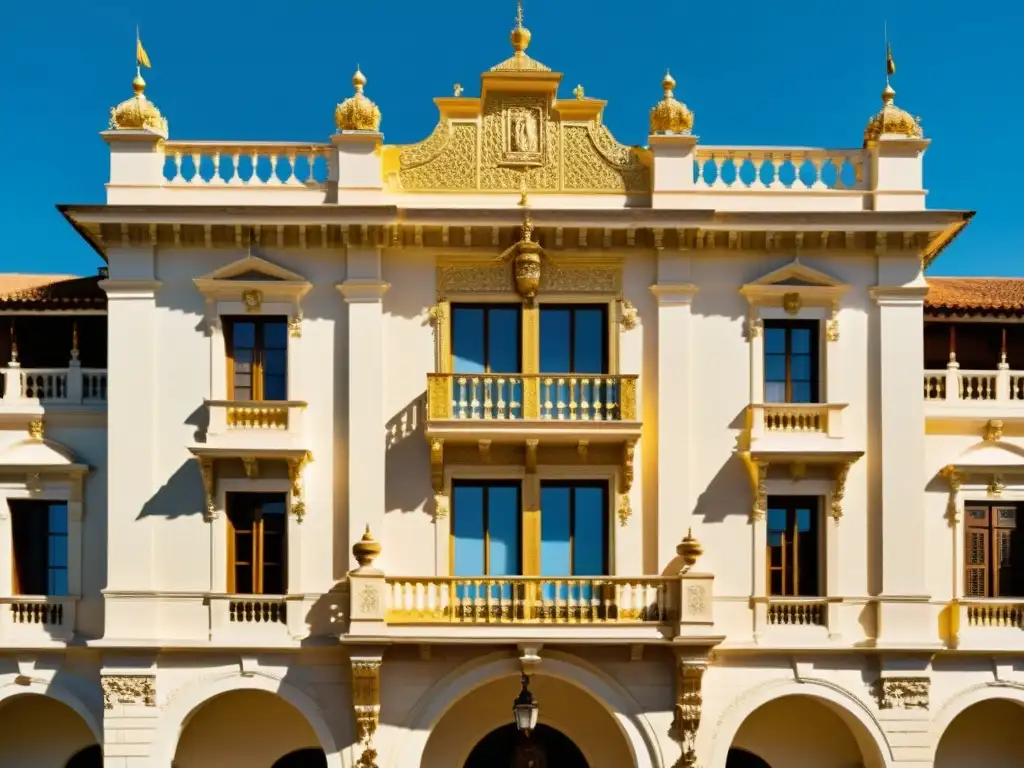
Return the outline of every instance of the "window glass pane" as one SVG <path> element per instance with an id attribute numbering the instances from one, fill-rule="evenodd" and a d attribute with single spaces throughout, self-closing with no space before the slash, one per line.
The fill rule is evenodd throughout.
<path id="1" fill-rule="evenodd" d="M 606 509 L 604 489 L 599 487 L 580 487 L 575 489 L 575 513 L 573 538 L 574 550 L 573 574 L 583 576 L 606 575 L 605 541 Z"/>
<path id="2" fill-rule="evenodd" d="M 765 377 L 766 381 L 784 383 L 786 378 L 786 360 L 784 356 L 778 355 L 766 355 L 765 360 Z"/>
<path id="3" fill-rule="evenodd" d="M 813 511 L 811 508 L 796 508 L 796 527 L 799 532 L 809 532 L 812 528 L 813 523 L 812 519 Z"/>
<path id="4" fill-rule="evenodd" d="M 236 563 L 235 570 L 235 594 L 253 594 L 252 568 L 250 564 Z"/>
<path id="5" fill-rule="evenodd" d="M 487 362 L 490 372 L 520 372 L 519 342 L 521 326 L 520 314 L 518 308 L 488 308 L 488 339 L 489 345 Z"/>
<path id="6" fill-rule="evenodd" d="M 812 334 L 810 329 L 806 328 L 790 328 L 790 346 L 792 354 L 809 354 L 811 350 Z"/>
<path id="7" fill-rule="evenodd" d="M 237 321 L 232 323 L 232 336 L 233 346 L 237 354 L 240 349 L 250 349 L 255 347 L 256 331 L 254 322 L 239 322 Z"/>
<path id="8" fill-rule="evenodd" d="M 811 403 L 816 401 L 816 396 L 815 389 L 809 382 L 801 382 L 793 381 L 791 387 L 792 395 L 791 402 L 796 403 Z"/>
<path id="9" fill-rule="evenodd" d="M 263 365 L 264 375 L 284 375 L 287 371 L 287 352 L 284 350 L 272 350 L 263 351 Z"/>
<path id="10" fill-rule="evenodd" d="M 544 484 L 541 490 L 541 545 L 540 549 L 541 575 L 550 576 L 562 576 L 571 574 L 570 543 L 570 517 L 571 491 L 570 487 Z"/>
<path id="11" fill-rule="evenodd" d="M 66 568 L 51 568 L 48 575 L 48 587 L 47 596 L 60 597 L 67 596 L 69 591 L 68 582 L 68 574 Z"/>
<path id="12" fill-rule="evenodd" d="M 766 403 L 781 403 L 786 401 L 786 390 L 784 382 L 765 382 L 765 399 Z"/>
<path id="13" fill-rule="evenodd" d="M 263 324 L 263 348 L 266 350 L 283 350 L 287 348 L 287 326 L 285 321 L 272 321 Z"/>
<path id="14" fill-rule="evenodd" d="M 594 373 L 599 374 L 605 372 L 605 357 L 604 352 L 606 335 L 607 331 L 604 322 L 604 311 L 599 308 L 582 308 L 573 310 L 575 316 L 574 341 L 574 352 L 571 371 L 577 373 Z"/>
<path id="15" fill-rule="evenodd" d="M 786 329 L 777 327 L 765 327 L 764 332 L 764 347 L 766 354 L 785 354 L 786 350 Z"/>
<path id="16" fill-rule="evenodd" d="M 777 571 L 771 571 L 769 577 L 769 594 L 776 596 L 783 595 L 783 576 L 781 571 L 775 570 Z"/>
<path id="17" fill-rule="evenodd" d="M 48 529 L 51 534 L 65 534 L 68 532 L 67 513 L 67 506 L 63 504 L 54 503 L 49 505 L 48 514 Z"/>
<path id="18" fill-rule="evenodd" d="M 810 381 L 812 378 L 812 369 L 810 357 L 805 355 L 796 355 L 791 358 L 791 376 L 794 381 Z"/>
<path id="19" fill-rule="evenodd" d="M 787 519 L 786 508 L 769 507 L 767 515 L 767 526 L 769 531 L 785 531 L 787 527 Z"/>
<path id="20" fill-rule="evenodd" d="M 485 369 L 484 315 L 483 309 L 467 307 L 454 307 L 452 314 L 452 349 L 454 373 L 482 373 Z"/>
<path id="21" fill-rule="evenodd" d="M 488 490 L 488 502 L 489 575 L 498 576 L 511 576 L 519 573 L 519 537 L 520 515 L 518 486 L 491 486 Z"/>
<path id="22" fill-rule="evenodd" d="M 559 308 L 546 308 L 542 307 L 540 311 L 540 371 L 546 373 L 566 373 L 571 371 L 571 318 L 569 309 Z"/>
<path id="23" fill-rule="evenodd" d="M 464 485 L 460 484 L 453 487 L 452 504 L 452 527 L 454 542 L 454 576 L 481 575 L 485 574 L 484 547 L 484 487 L 477 485 Z"/>
<path id="24" fill-rule="evenodd" d="M 59 534 L 48 536 L 48 565 L 52 568 L 66 568 L 68 564 L 67 561 L 67 535 Z"/>
<path id="25" fill-rule="evenodd" d="M 263 385 L 263 399 L 266 401 L 282 401 L 287 400 L 287 381 L 286 376 L 280 375 L 265 375 Z"/>

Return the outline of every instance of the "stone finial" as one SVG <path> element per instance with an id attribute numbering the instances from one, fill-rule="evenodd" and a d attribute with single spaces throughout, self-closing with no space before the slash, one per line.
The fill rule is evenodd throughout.
<path id="1" fill-rule="evenodd" d="M 704 551 L 702 546 L 698 540 L 692 536 L 692 528 L 688 530 L 687 534 L 676 548 L 678 555 L 682 558 L 684 565 L 682 572 L 686 574 L 695 564 Z"/>
<path id="2" fill-rule="evenodd" d="M 372 568 L 373 563 L 382 551 L 381 545 L 373 536 L 368 523 L 361 539 L 354 544 L 352 548 L 353 555 L 359 564 L 360 568 Z"/>

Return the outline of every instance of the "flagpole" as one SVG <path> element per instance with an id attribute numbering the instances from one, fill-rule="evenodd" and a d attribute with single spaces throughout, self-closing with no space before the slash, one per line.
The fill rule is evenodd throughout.
<path id="1" fill-rule="evenodd" d="M 139 26 L 137 23 L 136 28 L 136 62 L 137 76 L 141 76 L 141 65 L 139 61 L 138 51 L 140 44 L 140 35 Z"/>

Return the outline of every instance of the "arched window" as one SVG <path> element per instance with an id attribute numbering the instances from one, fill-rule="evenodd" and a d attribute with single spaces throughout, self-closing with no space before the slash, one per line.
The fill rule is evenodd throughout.
<path id="1" fill-rule="evenodd" d="M 748 751 L 736 748 L 731 748 L 728 753 L 727 757 L 726 768 L 772 768 L 768 763 L 756 755 Z"/>
<path id="2" fill-rule="evenodd" d="M 103 756 L 101 747 L 98 745 L 92 745 L 81 750 L 72 756 L 67 763 L 65 768 L 103 768 Z"/>
<path id="3" fill-rule="evenodd" d="M 308 748 L 292 752 L 282 757 L 274 763 L 273 768 L 326 768 L 327 764 L 325 753 L 321 748 Z"/>

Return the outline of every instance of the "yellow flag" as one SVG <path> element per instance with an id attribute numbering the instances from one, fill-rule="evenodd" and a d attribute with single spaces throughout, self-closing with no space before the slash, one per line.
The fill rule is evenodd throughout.
<path id="1" fill-rule="evenodd" d="M 891 49 L 891 45 L 887 44 L 887 53 L 886 70 L 888 76 L 894 75 L 896 71 L 896 66 Z"/>
<path id="2" fill-rule="evenodd" d="M 137 64 L 142 67 L 151 68 L 150 60 L 141 42 L 141 39 L 137 37 L 137 53 L 136 51 Z"/>

